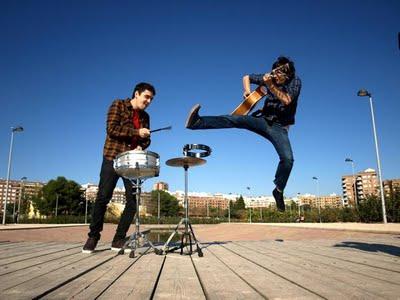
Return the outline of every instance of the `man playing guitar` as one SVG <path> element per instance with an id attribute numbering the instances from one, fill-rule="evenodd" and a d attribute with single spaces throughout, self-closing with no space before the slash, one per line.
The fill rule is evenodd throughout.
<path id="1" fill-rule="evenodd" d="M 280 56 L 273 64 L 271 72 L 264 74 L 252 74 L 243 76 L 244 98 L 250 96 L 250 84 L 255 84 L 265 87 L 266 99 L 263 108 L 249 115 L 240 115 L 233 113 L 232 115 L 210 116 L 199 116 L 200 105 L 196 104 L 191 110 L 186 121 L 186 128 L 194 130 L 203 129 L 238 128 L 249 130 L 258 134 L 270 141 L 273 145 L 279 156 L 280 160 L 276 171 L 274 183 L 276 187 L 272 192 L 275 199 L 278 210 L 284 211 L 285 207 L 283 193 L 290 175 L 294 161 L 290 141 L 288 135 L 289 125 L 295 124 L 295 117 L 298 99 L 301 88 L 301 80 L 296 75 L 293 61 L 286 57 Z"/>

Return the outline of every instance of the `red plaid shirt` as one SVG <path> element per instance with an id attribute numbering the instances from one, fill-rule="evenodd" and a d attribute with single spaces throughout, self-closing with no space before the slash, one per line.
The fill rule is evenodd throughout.
<path id="1" fill-rule="evenodd" d="M 116 155 L 126 151 L 132 150 L 132 143 L 134 135 L 138 137 L 137 144 L 142 147 L 143 150 L 149 146 L 151 141 L 150 138 L 139 138 L 139 129 L 134 129 L 133 118 L 133 108 L 130 102 L 131 99 L 120 100 L 118 99 L 113 102 L 108 111 L 107 120 L 107 134 L 104 146 L 103 153 L 104 157 L 109 160 L 115 159 Z M 139 128 L 150 128 L 150 116 L 144 111 L 139 111 L 139 121 L 140 125 Z"/>

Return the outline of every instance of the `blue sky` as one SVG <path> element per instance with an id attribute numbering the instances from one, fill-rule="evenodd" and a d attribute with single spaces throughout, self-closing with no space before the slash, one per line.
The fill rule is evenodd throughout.
<path id="1" fill-rule="evenodd" d="M 291 57 L 303 82 L 295 125 L 289 130 L 296 162 L 285 193 L 290 196 L 300 193 L 316 193 L 316 183 L 311 177 L 318 176 L 321 194 L 341 193 L 341 175 L 351 173 L 351 166 L 343 161 L 349 156 L 354 160 L 356 172 L 371 167 L 377 169 L 368 98 L 360 98 L 355 95 L 359 88 L 367 88 L 373 95 L 384 179 L 400 178 L 399 131 L 398 113 L 400 109 L 400 52 L 396 35 L 400 30 L 400 1 L 294 1 L 126 1 L 0 1 L 0 102 L 0 177 L 6 178 L 11 126 L 22 125 L 26 131 L 15 136 L 11 178 L 18 179 L 25 175 L 30 180 L 46 181 L 62 175 L 79 183 L 98 182 L 105 132 L 106 111 L 113 99 L 129 97 L 135 84 L 141 80 L 155 84 L 157 95 L 149 109 L 153 129 L 171 125 L 173 130 L 153 134 L 150 149 L 161 156 L 161 177 L 148 180 L 145 184 L 146 191 L 158 180 L 169 182 L 171 190 L 184 190 L 183 169 L 167 167 L 164 161 L 182 155 L 182 146 L 188 143 L 203 143 L 214 149 L 205 166 L 189 169 L 189 190 L 194 191 L 271 195 L 273 180 L 278 158 L 271 144 L 253 133 L 236 129 L 197 131 L 185 130 L 184 123 L 189 109 L 196 103 L 202 103 L 201 115 L 228 114 L 241 102 L 243 74 L 267 72 L 276 57 L 283 54 Z"/>

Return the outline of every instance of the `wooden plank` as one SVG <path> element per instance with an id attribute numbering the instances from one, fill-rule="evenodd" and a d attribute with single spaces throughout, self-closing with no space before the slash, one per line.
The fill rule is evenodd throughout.
<path id="1" fill-rule="evenodd" d="M 19 270 L 1 277 L 0 286 L 0 290 L 6 290 L 35 278 L 39 278 L 48 274 L 52 272 L 56 272 L 64 267 L 72 266 L 77 263 L 83 263 L 92 257 L 96 257 L 103 252 L 111 252 L 109 251 L 101 251 L 90 255 L 79 253 L 81 252 L 65 257 L 61 257 L 58 259 L 41 264 L 32 266 L 25 269 Z"/>
<path id="2" fill-rule="evenodd" d="M 155 255 L 154 253 L 150 253 L 143 256 L 130 268 L 99 297 L 99 299 L 110 299 L 114 298 L 119 299 L 150 299 L 162 266 L 166 256 Z M 80 299 L 89 299 L 86 297 L 80 297 Z"/>
<path id="3" fill-rule="evenodd" d="M 365 290 L 365 282 L 346 273 L 341 273 L 329 267 L 312 264 L 307 261 L 301 261 L 296 258 L 284 255 L 284 246 L 281 250 L 281 255 L 278 254 L 273 256 L 260 254 L 252 250 L 246 249 L 237 245 L 230 244 L 223 247 L 231 250 L 262 267 L 272 271 L 286 279 L 320 295 L 326 298 L 337 298 L 346 299 L 351 297 L 377 299 L 381 296 L 378 290 Z M 389 293 L 391 294 L 392 290 Z"/>
<path id="4" fill-rule="evenodd" d="M 258 292 L 244 281 L 223 262 L 216 257 L 208 248 L 203 249 L 204 257 L 199 257 L 193 254 L 192 259 L 204 288 L 204 290 L 208 299 L 265 299 Z M 214 246 L 207 246 L 211 248 Z"/>
<path id="5" fill-rule="evenodd" d="M 4 295 L 5 297 L 16 298 L 21 297 L 27 299 L 35 298 L 56 288 L 70 280 L 72 280 L 77 276 L 81 276 L 85 272 L 90 272 L 93 268 L 95 269 L 105 262 L 111 260 L 115 257 L 115 253 L 110 251 L 102 251 L 90 255 L 84 254 L 80 254 L 81 259 L 74 259 L 76 260 L 67 264 L 62 262 L 63 266 L 57 268 L 43 273 L 39 275 L 33 276 L 27 280 L 17 283 L 3 291 L 0 295 Z"/>
<path id="6" fill-rule="evenodd" d="M 16 256 L 7 258 L 0 260 L 0 267 L 5 266 L 22 261 L 27 260 L 31 260 L 41 256 L 50 255 L 54 253 L 58 253 L 73 248 L 77 249 L 81 248 L 81 244 L 62 244 L 64 245 L 60 245 L 57 247 L 44 247 L 40 250 L 32 250 L 24 254 L 23 254 Z"/>
<path id="7" fill-rule="evenodd" d="M 343 278 L 342 274 L 346 274 L 346 278 L 345 280 L 347 284 L 361 289 L 367 293 L 376 294 L 382 297 L 392 297 L 400 292 L 400 273 L 386 272 L 375 268 L 360 266 L 365 268 L 363 269 L 359 269 L 357 265 L 351 265 L 342 261 L 332 259 L 329 261 L 324 258 L 322 260 L 318 255 L 316 260 L 312 254 L 302 255 L 298 255 L 297 253 L 288 251 L 285 248 L 281 247 L 280 251 L 265 250 L 265 247 L 260 247 L 258 242 L 253 242 L 246 245 L 240 244 L 245 249 L 251 249 L 251 251 L 265 255 L 269 257 L 278 257 L 278 259 L 283 259 L 287 262 L 291 262 L 299 265 L 306 266 L 305 268 L 316 273 L 324 274 L 334 280 L 340 280 Z"/>
<path id="8" fill-rule="evenodd" d="M 46 295 L 43 299 L 95 299 L 115 280 L 119 278 L 123 273 L 135 263 L 138 258 L 130 259 L 128 254 L 115 256 L 115 258 L 105 263 L 94 270 L 83 275 Z"/>
<path id="9" fill-rule="evenodd" d="M 64 259 L 69 256 L 81 253 L 81 245 L 77 246 L 76 245 L 69 248 L 63 248 L 59 250 L 41 254 L 37 255 L 36 253 L 31 254 L 25 258 L 14 261 L 8 262 L 10 263 L 0 265 L 0 277 L 17 271 L 26 269 L 43 264 L 45 264 L 58 259 Z"/>
<path id="10" fill-rule="evenodd" d="M 154 299 L 205 299 L 205 296 L 193 266 L 189 255 L 181 255 L 172 253 L 167 255 L 161 275 L 154 295 Z"/>
<path id="11" fill-rule="evenodd" d="M 39 248 L 44 246 L 45 245 L 53 245 L 56 243 L 54 242 L 49 243 L 43 242 L 24 242 L 20 243 L 12 243 L 1 249 L 0 260 L 4 257 L 9 255 L 10 253 L 15 255 L 22 251 L 29 249 Z"/>
<path id="12" fill-rule="evenodd" d="M 311 249 L 317 249 L 336 250 L 342 251 L 343 255 L 346 255 L 346 253 L 351 256 L 355 254 L 364 257 L 369 260 L 374 260 L 385 261 L 391 263 L 396 262 L 396 263 L 400 262 L 400 251 L 397 255 L 389 254 L 382 251 L 378 251 L 379 247 L 391 246 L 392 245 L 378 244 L 372 241 L 366 242 L 357 241 L 351 240 L 347 240 L 345 241 L 337 241 L 333 243 L 326 244 L 319 241 L 312 241 L 305 244 L 301 241 L 285 241 L 286 245 L 293 247 Z M 363 249 L 357 248 L 357 245 L 352 246 L 344 243 L 362 243 L 358 246 Z M 371 249 L 367 250 L 367 247 L 373 248 L 372 247 L 376 248 L 375 251 Z M 400 250 L 400 247 L 394 246 Z"/>
<path id="13" fill-rule="evenodd" d="M 287 299 L 296 298 L 321 299 L 321 297 L 306 289 L 293 283 L 283 277 L 279 276 L 274 272 L 261 267 L 234 253 L 219 245 L 217 246 L 209 247 L 209 251 L 230 267 L 233 272 L 254 289 L 258 291 L 265 299 L 282 298 Z M 229 284 L 226 288 L 231 288 Z"/>
<path id="14" fill-rule="evenodd" d="M 342 249 L 334 247 L 330 247 L 320 246 L 318 244 L 314 244 L 297 242 L 296 243 L 290 242 L 284 242 L 286 248 L 293 249 L 301 252 L 308 253 L 318 253 L 323 256 L 328 257 L 340 259 L 344 261 L 351 262 L 368 265 L 379 268 L 383 268 L 389 270 L 400 272 L 400 259 L 393 256 L 391 257 L 381 255 L 381 256 L 373 254 L 361 252 L 361 251 Z M 263 242 L 270 247 L 281 247 L 282 243 L 272 242 Z"/>
<path id="15" fill-rule="evenodd" d="M 282 251 L 282 246 L 278 249 L 274 246 L 267 246 L 266 243 L 260 242 L 245 243 L 243 242 L 234 242 L 244 247 L 251 247 L 252 249 L 269 256 L 281 255 L 281 254 L 296 258 L 300 261 L 305 261 L 337 269 L 337 272 L 346 272 L 353 273 L 367 277 L 366 280 L 376 280 L 397 285 L 400 287 L 400 273 L 390 271 L 366 265 L 341 260 L 340 257 L 341 253 L 338 253 L 337 258 L 328 257 L 324 256 L 319 253 L 306 252 L 302 252 L 295 249 L 284 247 L 284 251 Z"/>
<path id="16" fill-rule="evenodd" d="M 3 260 L 14 257 L 18 257 L 25 254 L 34 252 L 39 251 L 43 249 L 60 248 L 59 244 L 53 242 L 51 243 L 30 244 L 28 245 L 21 245 L 17 247 L 1 251 L 0 264 Z"/>

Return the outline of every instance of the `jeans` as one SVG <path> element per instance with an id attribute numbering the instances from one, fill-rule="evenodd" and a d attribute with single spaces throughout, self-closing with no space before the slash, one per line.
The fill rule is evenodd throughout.
<path id="1" fill-rule="evenodd" d="M 275 175 L 274 183 L 279 190 L 283 191 L 286 185 L 291 172 L 294 160 L 290 142 L 288 136 L 288 129 L 278 123 L 274 122 L 271 123 L 262 117 L 230 115 L 223 115 L 221 116 L 208 116 L 198 117 L 198 118 L 189 129 L 197 130 L 198 129 L 210 129 L 233 128 L 247 129 L 258 134 L 267 139 L 272 143 L 280 159 Z"/>
<path id="2" fill-rule="evenodd" d="M 114 171 L 113 162 L 103 157 L 100 175 L 99 189 L 97 195 L 92 215 L 92 219 L 88 236 L 93 238 L 100 239 L 100 233 L 103 229 L 104 217 L 107 207 L 107 205 L 111 199 L 118 180 L 121 177 Z M 124 239 L 136 212 L 136 198 L 133 193 L 133 186 L 130 180 L 123 178 L 125 188 L 126 202 L 124 210 L 122 214 L 113 240 L 116 241 L 122 239 Z"/>

